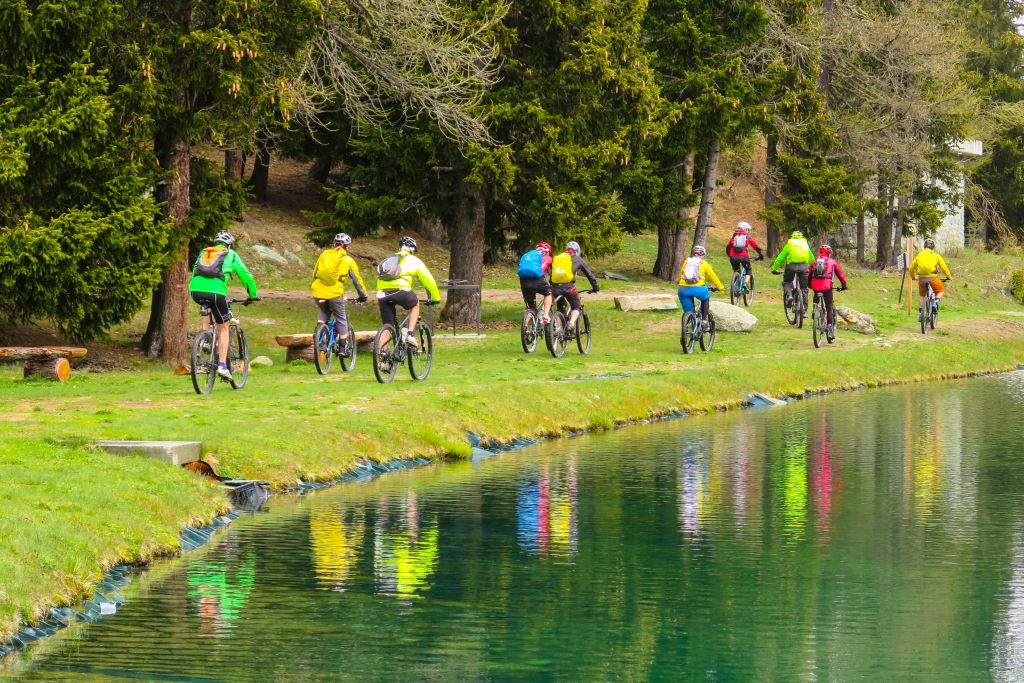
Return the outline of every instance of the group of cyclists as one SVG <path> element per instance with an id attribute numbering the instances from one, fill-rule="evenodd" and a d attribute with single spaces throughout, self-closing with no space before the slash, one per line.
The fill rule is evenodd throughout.
<path id="1" fill-rule="evenodd" d="M 250 299 L 256 299 L 258 292 L 254 278 L 233 247 L 236 239 L 229 231 L 218 232 L 212 245 L 202 250 L 194 264 L 189 289 L 193 300 L 210 312 L 203 320 L 204 330 L 216 323 L 217 375 L 230 381 L 232 372 L 227 361 L 232 315 L 227 297 L 229 277 L 234 276 L 244 286 Z M 534 312 L 540 296 L 543 324 L 550 324 L 552 301 L 562 296 L 568 304 L 569 312 L 566 336 L 572 337 L 582 308 L 576 277 L 581 274 L 589 281 L 591 293 L 601 288 L 577 241 L 569 241 L 562 252 L 553 255 L 551 245 L 543 241 L 521 256 L 517 271 L 524 303 Z M 419 347 L 416 331 L 420 318 L 420 300 L 412 287 L 417 280 L 428 292 L 427 306 L 441 302 L 437 282 L 423 261 L 415 255 L 418 246 L 414 237 L 402 236 L 398 251 L 377 265 L 376 297 L 382 322 L 397 331 L 397 307 L 408 311 L 407 325 L 401 331 L 403 343 L 415 350 Z M 794 231 L 772 264 L 772 274 L 782 273 L 784 296 L 793 297 L 806 310 L 808 288 L 823 299 L 827 311 L 829 341 L 834 340 L 836 317 L 833 294 L 835 278 L 840 281 L 840 291 L 847 289 L 849 284 L 829 244 L 819 245 L 816 257 L 802 231 Z M 345 297 L 346 284 L 351 281 L 360 304 L 368 300 L 367 289 L 355 259 L 348 252 L 353 239 L 345 233 L 336 234 L 333 245 L 320 254 L 314 269 L 310 290 L 318 309 L 318 321 L 335 324 L 339 339 L 345 343 L 350 332 Z M 725 288 L 707 258 L 707 249 L 698 243 L 680 269 L 677 294 L 685 313 L 694 314 L 699 303 L 702 328 L 708 328 L 711 293 Z M 952 278 L 948 266 L 929 237 L 908 267 L 910 276 L 918 281 L 922 310 L 929 293 L 933 291 L 936 310 L 944 293 L 941 275 Z M 741 220 L 725 246 L 734 273 L 744 273 L 744 286 L 753 289 L 751 250 L 763 261 L 764 252 L 751 235 L 751 225 Z"/>

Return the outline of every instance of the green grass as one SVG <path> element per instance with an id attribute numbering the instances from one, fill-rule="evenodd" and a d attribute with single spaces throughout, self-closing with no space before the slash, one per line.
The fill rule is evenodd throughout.
<path id="1" fill-rule="evenodd" d="M 1021 308 L 1000 291 L 1009 287 L 1010 259 L 993 255 L 966 254 L 951 264 L 958 279 L 951 283 L 937 332 L 925 337 L 897 301 L 898 277 L 850 268 L 852 289 L 837 300 L 877 316 L 881 330 L 876 338 L 841 332 L 837 346 L 814 350 L 809 327 L 798 331 L 783 322 L 777 281 L 759 264 L 759 300 L 751 310 L 761 321 L 750 334 L 721 334 L 714 353 L 685 356 L 679 351 L 679 313 L 620 313 L 606 300 L 591 300 L 587 307 L 596 328 L 593 352 L 583 358 L 571 346 L 565 358 L 556 361 L 543 348 L 529 357 L 520 349 L 518 324 L 522 309 L 514 294 L 485 308 L 486 340 L 452 340 L 438 335 L 434 370 L 426 382 L 414 383 L 402 369 L 394 383 L 383 387 L 374 380 L 368 355 L 361 356 L 355 373 L 318 377 L 311 365 L 288 365 L 272 338 L 279 333 L 311 331 L 315 308 L 301 296 L 293 301 L 269 301 L 241 312 L 255 354 L 270 355 L 275 367 L 254 369 L 247 388 L 237 392 L 220 383 L 211 396 L 195 396 L 187 377 L 176 376 L 160 363 L 138 362 L 136 371 L 103 373 L 78 371 L 67 384 L 22 380 L 17 366 L 0 366 L 0 451 L 6 488 L 15 487 L 0 511 L 0 532 L 15 542 L 0 545 L 0 638 L 39 607 L 80 597 L 105 564 L 121 559 L 140 559 L 173 546 L 178 526 L 210 515 L 223 501 L 219 494 L 187 473 L 136 458 L 114 459 L 80 445 L 96 438 L 201 440 L 206 456 L 223 475 L 268 479 L 277 487 L 338 476 L 361 458 L 464 457 L 469 453 L 468 430 L 498 440 L 588 428 L 598 429 L 675 410 L 706 411 L 736 406 L 752 391 L 786 396 L 827 389 L 879 385 L 1009 369 L 1024 361 L 1024 325 L 1001 312 Z M 612 289 L 675 289 L 643 276 L 651 239 L 637 238 L 621 267 L 605 266 L 637 277 L 638 282 L 610 283 Z M 375 305 L 352 309 L 357 329 L 374 329 L 378 323 Z M 146 321 L 144 315 L 114 332 L 114 340 L 130 344 Z M 723 280 L 730 273 L 724 258 L 711 258 Z"/>

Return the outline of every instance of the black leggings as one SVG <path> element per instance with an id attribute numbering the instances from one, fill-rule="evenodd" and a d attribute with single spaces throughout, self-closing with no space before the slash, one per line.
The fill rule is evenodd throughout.
<path id="1" fill-rule="evenodd" d="M 819 297 L 823 297 L 827 315 L 827 321 L 829 325 L 835 324 L 836 313 L 834 307 L 834 291 L 830 289 L 828 290 L 819 292 L 815 292 L 815 301 Z"/>
<path id="2" fill-rule="evenodd" d="M 391 325 L 397 328 L 396 306 L 401 306 L 407 310 L 414 308 L 418 303 L 418 297 L 416 293 L 411 290 L 383 290 L 384 296 L 378 298 L 379 309 L 381 317 L 383 323 Z"/>

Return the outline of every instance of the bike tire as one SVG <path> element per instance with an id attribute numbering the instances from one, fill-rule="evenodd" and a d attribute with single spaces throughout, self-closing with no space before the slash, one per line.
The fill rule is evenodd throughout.
<path id="1" fill-rule="evenodd" d="M 331 332 L 329 327 L 326 323 L 317 321 L 313 333 L 313 343 L 314 361 L 317 372 L 321 375 L 325 375 L 329 374 L 331 365 L 333 360 L 333 353 L 331 347 Z"/>
<path id="2" fill-rule="evenodd" d="M 812 333 L 813 343 L 815 348 L 820 348 L 824 337 L 827 337 L 827 320 L 825 316 L 823 307 L 815 303 L 812 315 Z"/>
<path id="3" fill-rule="evenodd" d="M 805 298 L 805 295 L 801 290 L 797 295 L 795 314 L 796 318 L 795 324 L 798 329 L 802 329 L 806 317 L 807 305 Z"/>
<path id="4" fill-rule="evenodd" d="M 383 384 L 391 382 L 394 378 L 397 371 L 397 363 L 393 360 L 397 343 L 397 333 L 393 325 L 384 325 L 378 330 L 373 343 L 373 369 L 377 381 Z"/>
<path id="5" fill-rule="evenodd" d="M 549 349 L 553 357 L 560 358 L 564 356 L 566 349 L 566 333 L 567 319 L 565 313 L 558 311 L 551 316 L 550 331 L 551 344 Z"/>
<path id="6" fill-rule="evenodd" d="M 681 345 L 684 354 L 692 354 L 695 346 L 695 335 L 696 331 L 693 326 L 693 321 L 696 315 L 692 313 L 684 313 L 682 320 Z"/>
<path id="7" fill-rule="evenodd" d="M 528 354 L 535 352 L 538 340 L 536 320 L 537 322 L 537 314 L 530 309 L 526 309 L 523 314 L 521 325 L 521 343 L 524 352 Z"/>
<path id="8" fill-rule="evenodd" d="M 784 293 L 783 302 L 787 322 L 791 325 L 796 325 L 796 309 L 793 295 Z"/>
<path id="9" fill-rule="evenodd" d="M 339 354 L 339 361 L 344 372 L 352 372 L 356 364 L 358 352 L 358 343 L 356 339 L 354 328 L 349 323 L 348 328 L 347 353 L 343 354 Z"/>
<path id="10" fill-rule="evenodd" d="M 752 305 L 754 300 L 754 276 L 752 272 L 748 273 L 750 282 L 749 287 L 743 288 L 743 304 L 748 307 Z"/>
<path id="11" fill-rule="evenodd" d="M 249 353 L 245 333 L 239 325 L 232 325 L 228 354 L 228 366 L 231 370 L 232 378 L 230 383 L 233 389 L 242 389 L 246 384 L 249 372 Z"/>
<path id="12" fill-rule="evenodd" d="M 421 324 L 417 326 L 416 335 L 420 345 L 418 350 L 410 348 L 408 352 L 407 362 L 411 377 L 417 381 L 422 381 L 426 379 L 432 367 L 432 334 L 429 328 L 426 324 Z"/>
<path id="13" fill-rule="evenodd" d="M 930 307 L 930 302 L 926 299 L 924 303 L 919 308 L 919 321 L 922 334 L 927 334 L 929 326 L 929 321 L 930 315 L 926 316 L 925 313 L 926 307 Z"/>
<path id="14" fill-rule="evenodd" d="M 934 305 L 930 305 L 930 310 L 929 319 L 930 329 L 934 330 L 937 324 L 938 312 L 935 310 Z"/>
<path id="15" fill-rule="evenodd" d="M 730 304 L 735 305 L 737 300 L 741 299 L 741 276 L 740 272 L 735 273 L 730 286 Z"/>
<path id="16" fill-rule="evenodd" d="M 216 379 L 216 347 L 212 331 L 204 330 L 197 333 L 193 340 L 190 357 L 190 373 L 193 386 L 197 394 L 208 394 L 212 392 Z"/>
<path id="17" fill-rule="evenodd" d="M 592 329 L 590 320 L 585 310 L 582 310 L 577 321 L 577 327 L 576 342 L 580 354 L 584 355 L 588 354 L 591 348 L 592 340 Z"/>
<path id="18" fill-rule="evenodd" d="M 716 323 L 713 314 L 709 313 L 708 316 L 709 328 L 707 332 L 701 331 L 701 335 L 699 339 L 700 346 L 703 351 L 708 352 L 713 350 L 717 337 Z"/>

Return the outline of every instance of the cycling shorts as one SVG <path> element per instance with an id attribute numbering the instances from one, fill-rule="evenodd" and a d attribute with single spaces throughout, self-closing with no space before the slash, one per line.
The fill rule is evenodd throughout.
<path id="1" fill-rule="evenodd" d="M 226 296 L 222 294 L 195 291 L 191 293 L 193 300 L 200 305 L 205 305 L 210 311 L 213 321 L 218 324 L 228 323 L 232 318 L 231 311 Z"/>
<path id="2" fill-rule="evenodd" d="M 575 284 L 551 284 L 551 292 L 554 297 L 563 297 L 569 302 L 571 310 L 580 311 L 582 307 L 580 296 L 576 288 Z"/>
<path id="3" fill-rule="evenodd" d="M 551 286 L 545 278 L 520 278 L 521 291 L 526 305 L 530 307 L 534 307 L 536 302 L 536 296 L 547 296 L 551 294 Z"/>
<path id="4" fill-rule="evenodd" d="M 797 276 L 801 289 L 807 290 L 809 283 L 809 264 L 805 263 L 794 263 L 786 266 L 783 278 L 783 286 L 787 288 L 792 281 L 795 273 Z"/>
<path id="5" fill-rule="evenodd" d="M 929 286 L 937 295 L 944 293 L 944 285 L 942 281 L 939 277 L 934 277 L 930 279 L 924 278 L 918 278 L 919 293 L 921 297 L 928 297 Z"/>
<path id="6" fill-rule="evenodd" d="M 413 290 L 389 289 L 378 291 L 378 302 L 381 318 L 383 323 L 397 327 L 396 306 L 401 306 L 407 310 L 415 307 L 418 303 L 418 296 Z"/>
<path id="7" fill-rule="evenodd" d="M 741 264 L 744 265 L 748 273 L 751 272 L 751 262 L 749 256 L 745 257 L 730 257 L 730 261 L 732 268 L 733 272 L 739 272 Z"/>
<path id="8" fill-rule="evenodd" d="M 323 299 L 315 298 L 319 310 L 318 317 L 318 321 L 327 323 L 332 313 L 335 320 L 341 323 L 340 331 L 347 329 L 348 321 L 344 295 L 329 299 Z"/>

